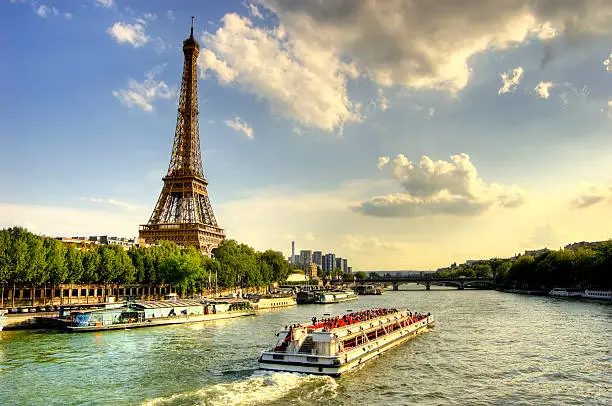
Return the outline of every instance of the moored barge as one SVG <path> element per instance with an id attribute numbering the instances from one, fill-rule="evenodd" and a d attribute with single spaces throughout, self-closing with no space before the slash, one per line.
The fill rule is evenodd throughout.
<path id="1" fill-rule="evenodd" d="M 66 327 L 70 332 L 84 332 L 110 330 L 139 328 L 173 324 L 181 324 L 255 315 L 250 302 L 236 299 L 228 300 L 218 300 L 199 301 L 187 300 L 147 301 L 131 303 L 128 307 L 109 309 L 100 309 L 85 311 L 73 312 Z"/>
<path id="2" fill-rule="evenodd" d="M 430 314 L 413 313 L 408 310 L 386 309 L 375 309 L 352 313 L 318 321 L 314 317 L 312 324 L 287 326 L 277 333 L 278 341 L 274 348 L 262 351 L 259 360 L 259 369 L 337 376 L 354 369 L 394 347 L 417 335 L 435 323 L 434 317 Z"/>

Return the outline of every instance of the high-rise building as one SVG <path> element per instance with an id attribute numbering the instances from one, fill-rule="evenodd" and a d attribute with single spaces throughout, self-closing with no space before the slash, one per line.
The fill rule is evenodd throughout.
<path id="1" fill-rule="evenodd" d="M 312 251 L 310 250 L 301 250 L 300 253 L 300 263 L 302 267 L 302 269 L 306 270 L 306 266 L 307 268 L 311 262 L 312 264 Z"/>
<path id="2" fill-rule="evenodd" d="M 323 256 L 321 251 L 314 251 L 312 255 L 312 262 L 320 269 L 322 269 L 322 266 Z"/>
<path id="3" fill-rule="evenodd" d="M 345 258 L 343 258 L 342 261 L 342 266 L 341 268 L 344 273 L 348 273 L 348 260 Z"/>
<path id="4" fill-rule="evenodd" d="M 339 257 L 335 259 L 335 267 L 333 268 L 337 269 L 342 270 L 343 258 Z"/>
<path id="5" fill-rule="evenodd" d="M 352 267 L 349 266 L 347 269 L 347 272 L 350 274 L 352 274 Z"/>
<path id="6" fill-rule="evenodd" d="M 292 241 L 291 256 L 291 261 L 289 261 L 293 264 L 294 264 L 293 260 L 295 257 L 295 243 L 296 242 Z"/>
<path id="7" fill-rule="evenodd" d="M 300 257 L 299 255 L 294 255 L 293 257 L 293 261 L 292 263 L 294 267 L 298 267 L 301 266 Z"/>
<path id="8" fill-rule="evenodd" d="M 324 272 L 331 271 L 334 269 L 336 260 L 336 255 L 332 253 L 327 253 L 323 258 L 323 264 L 322 269 Z"/>

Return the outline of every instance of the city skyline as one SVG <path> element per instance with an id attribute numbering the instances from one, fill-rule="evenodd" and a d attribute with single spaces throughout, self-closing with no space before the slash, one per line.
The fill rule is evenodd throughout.
<path id="1" fill-rule="evenodd" d="M 192 14 L 201 51 L 199 61 L 199 110 L 202 157 L 208 189 L 219 225 L 230 237 L 260 250 L 271 249 L 288 253 L 287 240 L 340 252 L 358 269 L 434 269 L 471 258 L 511 257 L 516 252 L 546 247 L 556 249 L 574 241 L 596 241 L 610 239 L 612 194 L 612 52 L 610 48 L 612 4 L 603 0 L 562 3 L 547 0 L 534 9 L 533 2 L 480 1 L 478 7 L 462 6 L 460 1 L 444 0 L 423 8 L 399 1 L 339 2 L 226 1 L 220 2 L 85 0 L 78 2 L 11 0 L 0 3 L 1 46 L 0 86 L 0 227 L 23 226 L 36 234 L 136 236 L 155 205 L 170 160 L 182 66 L 181 41 L 188 35 Z"/>

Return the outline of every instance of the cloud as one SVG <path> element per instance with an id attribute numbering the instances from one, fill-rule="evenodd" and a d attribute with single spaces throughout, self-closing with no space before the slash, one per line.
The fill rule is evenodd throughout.
<path id="1" fill-rule="evenodd" d="M 382 0 L 357 1 L 351 0 L 323 1 L 275 0 L 261 0 L 276 15 L 287 34 L 297 41 L 308 41 L 321 49 L 333 50 L 347 60 L 353 61 L 359 70 L 370 77 L 377 84 L 384 87 L 398 85 L 420 89 L 441 89 L 455 92 L 467 86 L 471 73 L 469 65 L 470 58 L 485 51 L 506 49 L 514 46 L 527 44 L 531 40 L 547 41 L 558 36 L 570 38 L 611 32 L 612 3 L 608 0 L 580 0 L 570 1 L 548 0 L 472 0 L 468 1 L 450 0 L 424 1 Z"/>
<path id="2" fill-rule="evenodd" d="M 380 249 L 392 251 L 402 249 L 403 244 L 392 242 L 383 241 L 377 237 L 359 235 L 345 234 L 343 237 L 342 247 L 350 251 L 360 252 L 365 250 Z"/>
<path id="3" fill-rule="evenodd" d="M 59 12 L 57 8 L 44 5 L 40 5 L 39 7 L 35 9 L 36 14 L 41 18 L 45 18 L 50 15 L 58 16 Z"/>
<path id="4" fill-rule="evenodd" d="M 175 21 L 176 19 L 175 15 L 174 14 L 173 10 L 167 10 L 167 18 L 172 21 Z"/>
<path id="5" fill-rule="evenodd" d="M 377 92 L 378 94 L 378 98 L 377 103 L 380 109 L 383 111 L 387 110 L 389 106 L 389 102 L 387 98 L 384 96 L 384 92 L 380 87 Z"/>
<path id="6" fill-rule="evenodd" d="M 105 204 L 117 207 L 122 208 L 128 211 L 135 211 L 142 208 L 140 206 L 121 201 L 116 200 L 111 198 L 107 199 L 90 197 L 81 197 L 80 200 L 88 202 L 95 203 Z"/>
<path id="7" fill-rule="evenodd" d="M 552 82 L 539 82 L 534 89 L 538 98 L 548 99 L 550 95 L 550 89 L 554 87 L 556 85 Z"/>
<path id="8" fill-rule="evenodd" d="M 244 121 L 239 117 L 237 116 L 233 116 L 235 117 L 231 120 L 226 120 L 225 123 L 226 125 L 234 130 L 239 132 L 243 132 L 248 138 L 253 139 L 253 131 L 251 127 Z"/>
<path id="9" fill-rule="evenodd" d="M 135 48 L 145 45 L 149 41 L 149 37 L 145 33 L 145 26 L 141 23 L 132 24 L 117 22 L 106 31 L 120 44 L 125 43 L 129 43 Z"/>
<path id="10" fill-rule="evenodd" d="M 588 189 L 573 200 L 572 205 L 575 208 L 581 209 L 589 207 L 599 203 L 605 202 L 612 203 L 612 186 L 595 185 L 588 188 Z"/>
<path id="11" fill-rule="evenodd" d="M 390 160 L 390 158 L 385 156 L 383 156 L 378 158 L 377 167 L 380 171 Z"/>
<path id="12" fill-rule="evenodd" d="M 129 79 L 128 84 L 128 89 L 120 89 L 111 93 L 116 97 L 125 105 L 129 108 L 137 107 L 147 112 L 152 112 L 154 109 L 152 104 L 155 100 L 164 99 L 172 99 L 177 93 L 177 89 L 170 87 L 163 81 L 158 81 L 153 78 L 163 69 L 163 66 L 157 66 L 145 74 L 145 80 L 141 83 L 133 79 Z"/>
<path id="13" fill-rule="evenodd" d="M 111 8 L 115 6 L 114 1 L 115 0 L 95 0 L 96 5 L 98 6 L 107 8 Z"/>
<path id="14" fill-rule="evenodd" d="M 348 98 L 346 84 L 347 75 L 356 74 L 351 66 L 341 61 L 333 51 L 319 47 L 311 41 L 293 40 L 281 25 L 274 29 L 255 27 L 248 18 L 229 13 L 222 18 L 222 26 L 213 34 L 207 33 L 202 38 L 203 49 L 199 58 L 199 66 L 203 75 L 210 71 L 216 73 L 222 85 L 234 84 L 268 102 L 275 113 L 294 120 L 305 127 L 315 127 L 325 131 L 337 131 L 341 132 L 345 123 L 360 120 L 359 114 Z"/>
<path id="15" fill-rule="evenodd" d="M 17 225 L 24 226 L 35 233 L 52 236 L 78 236 L 101 235 L 113 235 L 131 237 L 138 235 L 138 225 L 146 223 L 149 215 L 148 209 L 129 211 L 106 210 L 90 208 L 86 209 L 79 209 L 64 206 L 60 207 L 31 205 L 20 205 L 0 202 L 0 228 L 9 227 Z"/>
<path id="16" fill-rule="evenodd" d="M 513 70 L 508 72 L 503 73 L 500 75 L 503 82 L 503 86 L 499 89 L 498 94 L 504 94 L 515 91 L 522 78 L 524 72 L 522 67 L 518 67 Z"/>
<path id="17" fill-rule="evenodd" d="M 264 18 L 259 9 L 257 6 L 251 3 L 249 3 L 248 6 L 250 15 L 255 18 L 262 19 Z"/>
<path id="18" fill-rule="evenodd" d="M 516 186 L 505 186 L 494 183 L 487 183 L 479 177 L 476 169 L 470 160 L 469 154 L 452 155 L 450 161 L 432 161 L 428 156 L 423 156 L 418 165 L 410 161 L 401 153 L 394 159 L 392 172 L 395 179 L 399 180 L 405 192 L 376 197 L 351 208 L 355 211 L 365 215 L 383 217 L 420 217 L 441 214 L 472 216 L 481 214 L 493 206 L 509 208 L 520 206 L 524 203 L 523 191 Z"/>
<path id="19" fill-rule="evenodd" d="M 603 64 L 607 72 L 612 72 L 612 52 L 609 57 L 603 61 Z"/>

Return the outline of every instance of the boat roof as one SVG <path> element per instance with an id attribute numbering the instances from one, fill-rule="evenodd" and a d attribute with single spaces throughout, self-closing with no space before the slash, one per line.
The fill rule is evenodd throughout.
<path id="1" fill-rule="evenodd" d="M 134 303 L 134 307 L 135 306 L 145 309 L 167 308 L 182 307 L 200 306 L 204 305 L 199 301 L 185 300 L 173 300 L 171 301 L 141 301 Z"/>

